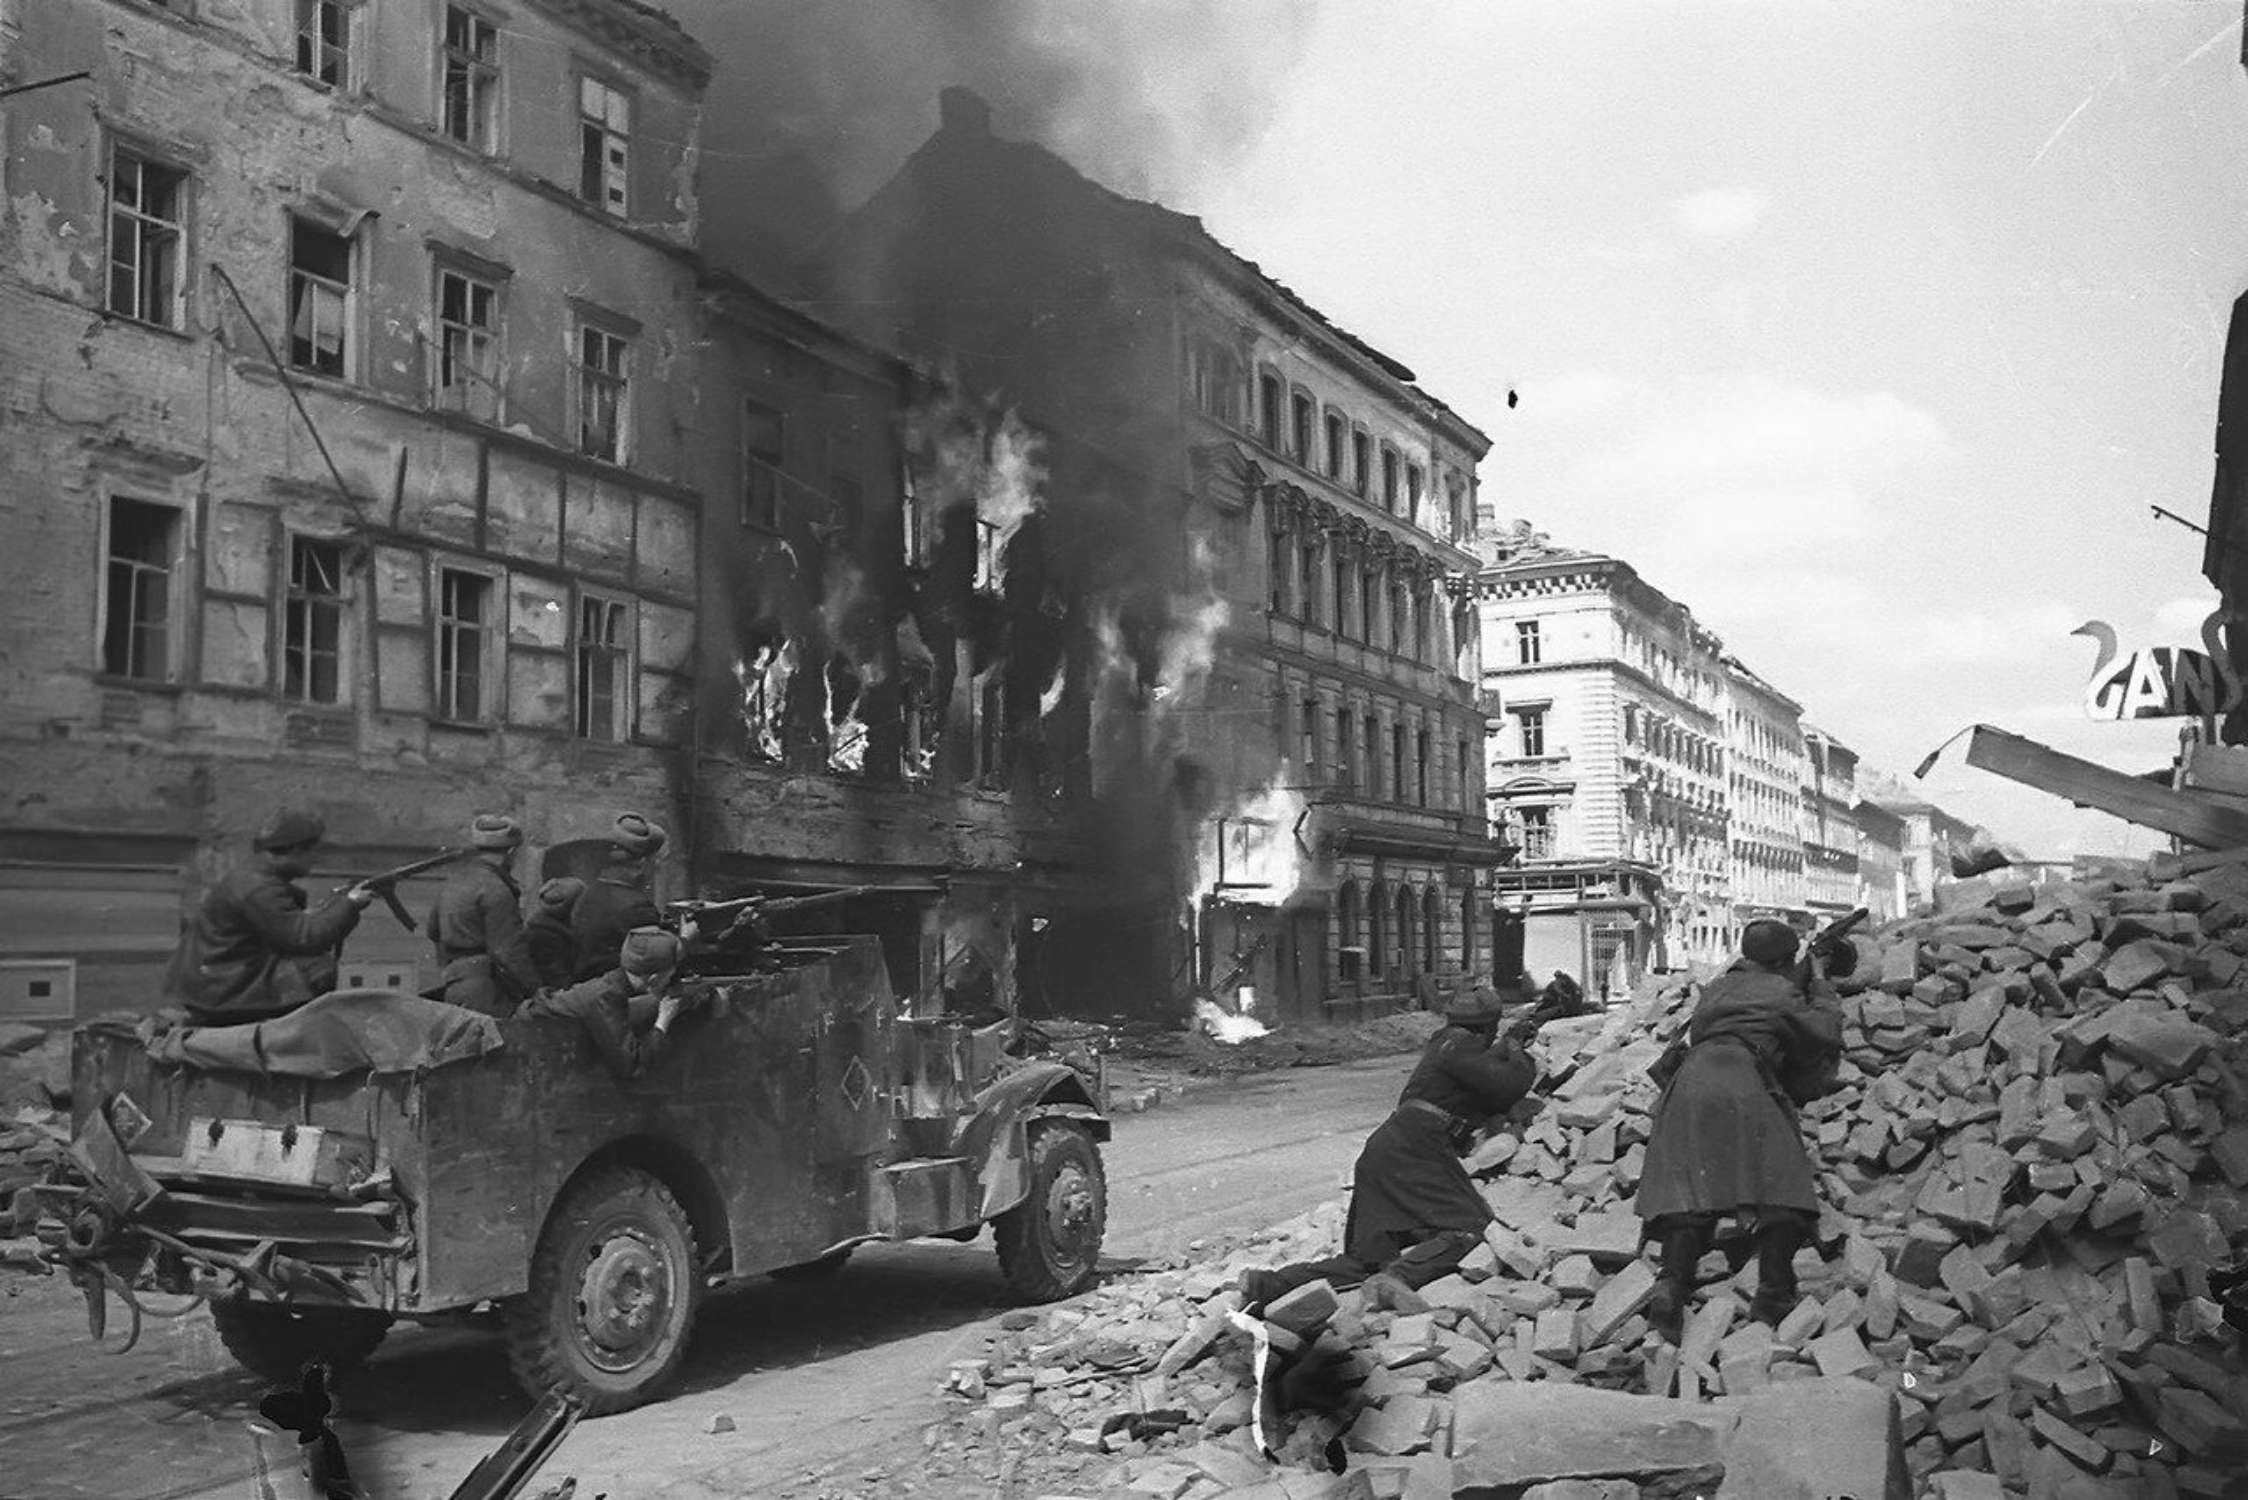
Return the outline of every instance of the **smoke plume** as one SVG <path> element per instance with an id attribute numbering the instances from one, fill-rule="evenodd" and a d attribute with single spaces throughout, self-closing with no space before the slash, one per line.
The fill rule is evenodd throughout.
<path id="1" fill-rule="evenodd" d="M 933 129 L 939 88 L 962 83 L 992 100 L 1000 133 L 1045 145 L 1115 190 L 1192 209 L 1200 183 L 1241 156 L 1270 125 L 1312 19 L 1308 0 L 831 0 L 665 0 L 664 7 L 716 56 L 717 68 L 705 101 L 703 180 L 706 249 L 718 260 L 755 275 L 789 265 L 835 218 L 870 194 Z"/>

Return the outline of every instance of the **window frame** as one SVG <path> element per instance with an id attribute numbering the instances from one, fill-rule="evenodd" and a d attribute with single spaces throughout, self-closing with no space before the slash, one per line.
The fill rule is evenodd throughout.
<path id="1" fill-rule="evenodd" d="M 1380 445 L 1379 459 L 1381 502 L 1385 513 L 1393 515 L 1399 514 L 1399 500 L 1402 488 L 1403 455 L 1397 447 L 1385 440 Z"/>
<path id="2" fill-rule="evenodd" d="M 1286 617 L 1296 614 L 1294 594 L 1296 582 L 1296 536 L 1286 519 L 1275 508 L 1267 519 L 1268 547 L 1268 605 L 1271 615 Z"/>
<path id="3" fill-rule="evenodd" d="M 1324 476 L 1339 482 L 1345 474 L 1349 444 L 1350 424 L 1346 416 L 1330 407 L 1324 412 L 1324 430 L 1325 452 L 1322 470 Z"/>
<path id="4" fill-rule="evenodd" d="M 292 373 L 355 384 L 362 342 L 357 329 L 361 301 L 359 289 L 365 259 L 357 223 L 346 229 L 335 228 L 323 215 L 291 209 L 288 214 L 288 268 L 284 326 L 286 362 Z M 299 360 L 300 283 L 317 292 L 336 295 L 339 350 L 336 370 Z M 298 237 L 301 231 L 336 239 L 345 250 L 345 277 L 342 283 L 300 264 Z M 318 359 L 319 318 L 315 312 L 313 358 Z"/>
<path id="5" fill-rule="evenodd" d="M 633 741 L 637 725 L 635 698 L 638 616 L 636 599 L 622 592 L 579 586 L 573 590 L 570 647 L 571 677 L 571 737 L 592 743 L 627 744 Z M 589 651 L 601 653 L 611 664 L 615 675 L 610 690 L 609 734 L 592 732 L 588 683 Z M 612 612 L 620 637 L 614 641 L 590 643 L 586 636 L 588 609 Z"/>
<path id="6" fill-rule="evenodd" d="M 1301 698 L 1299 706 L 1299 753 L 1303 778 L 1310 785 L 1320 784 L 1320 765 L 1319 742 L 1322 732 L 1324 715 L 1320 699 L 1316 693 Z"/>
<path id="7" fill-rule="evenodd" d="M 100 304 L 107 315 L 149 327 L 182 333 L 188 324 L 187 273 L 191 261 L 188 244 L 194 177 L 186 166 L 130 137 L 110 136 L 102 175 L 104 224 L 104 278 Z M 135 229 L 134 306 L 121 308 L 117 303 L 117 223 L 121 214 L 140 226 L 156 226 L 166 239 L 170 256 L 167 317 L 148 317 L 143 292 L 146 238 L 149 232 L 145 227 Z M 143 207 L 147 172 L 152 169 L 173 179 L 173 219 L 164 219 Z M 117 184 L 121 160 L 129 160 L 139 172 L 134 203 L 127 207 L 118 200 Z"/>
<path id="8" fill-rule="evenodd" d="M 1354 423 L 1351 435 L 1351 489 L 1356 496 L 1362 499 L 1368 498 L 1372 490 L 1374 466 L 1374 445 L 1370 429 Z"/>
<path id="9" fill-rule="evenodd" d="M 581 313 L 570 321 L 570 359 L 572 402 L 572 424 L 575 452 L 594 461 L 625 467 L 631 462 L 634 431 L 632 416 L 632 358 L 636 339 L 607 320 Z M 605 453 L 599 445 L 589 446 L 589 406 L 604 390 L 610 395 L 612 429 Z M 586 358 L 590 339 L 599 339 L 618 350 L 617 370 L 596 370 Z"/>
<path id="10" fill-rule="evenodd" d="M 1299 385 L 1291 385 L 1288 395 L 1288 419 L 1289 457 L 1303 467 L 1310 468 L 1314 466 L 1319 404 L 1307 389 Z"/>
<path id="11" fill-rule="evenodd" d="M 503 569 L 440 557 L 432 559 L 431 620 L 431 718 L 442 723 L 467 726 L 483 726 L 500 722 L 504 705 L 506 584 Z M 471 627 L 481 636 L 477 660 L 478 702 L 474 714 L 460 714 L 458 697 L 447 692 L 445 662 L 449 643 L 456 662 L 459 658 L 458 641 L 450 633 Z M 448 625 L 446 585 L 449 574 L 481 580 L 490 614 L 472 627 Z"/>
<path id="12" fill-rule="evenodd" d="M 736 402 L 737 513 L 740 526 L 767 531 L 779 531 L 783 514 L 782 486 L 785 470 L 789 420 L 788 409 L 763 400 L 755 393 L 744 393 Z M 753 433 L 760 429 L 752 417 L 769 418 L 775 446 L 769 451 L 752 446 Z M 925 521 L 916 496 L 911 510 L 917 522 Z M 924 556 L 908 559 L 924 562 L 928 538 L 920 535 Z"/>
<path id="13" fill-rule="evenodd" d="M 1285 431 L 1287 384 L 1275 368 L 1259 365 L 1256 371 L 1254 419 L 1256 440 L 1274 453 L 1284 453 L 1283 442 Z"/>
<path id="14" fill-rule="evenodd" d="M 361 0 L 294 0 L 292 71 L 314 87 L 349 93 L 355 89 L 358 58 L 358 31 Z M 323 30 L 310 24 L 332 14 L 338 20 L 340 40 L 330 43 Z M 332 78 L 322 76 L 328 53 L 334 53 L 337 76 Z"/>
<path id="15" fill-rule="evenodd" d="M 184 677 L 186 603 L 184 583 L 190 513 L 182 504 L 111 491 L 104 496 L 99 541 L 98 608 L 93 644 L 95 674 L 102 680 L 148 687 L 166 687 L 178 684 Z M 126 624 L 127 643 L 125 670 L 112 670 L 110 651 L 113 611 L 118 605 L 113 575 L 121 562 L 137 572 L 160 572 L 165 582 L 162 626 L 163 662 L 159 673 L 135 672 L 133 636 L 141 627 L 137 613 Z M 119 557 L 116 551 L 119 507 L 132 506 L 167 514 L 166 555 L 160 570 L 152 567 L 143 559 Z M 132 597 L 141 597 L 136 585 Z"/>
<path id="16" fill-rule="evenodd" d="M 577 73 L 578 179 L 575 196 L 608 217 L 630 221 L 632 204 L 631 194 L 633 121 L 637 111 L 637 93 L 607 75 L 589 70 Z M 598 90 L 604 95 L 604 113 L 598 120 L 588 112 L 587 91 Z M 600 130 L 603 148 L 597 161 L 588 161 L 589 131 Z M 598 195 L 588 191 L 589 173 L 599 171 Z M 614 124 L 609 113 L 620 106 L 625 119 L 621 129 Z"/>
<path id="17" fill-rule="evenodd" d="M 506 419 L 505 390 L 501 380 L 505 367 L 505 338 L 506 280 L 472 269 L 440 255 L 432 264 L 430 321 L 436 335 L 431 351 L 429 397 L 433 407 L 494 425 Z M 469 379 L 446 381 L 446 369 L 452 362 L 451 335 L 456 326 L 467 336 L 478 331 L 472 323 L 455 324 L 447 318 L 445 293 L 448 280 L 457 281 L 469 290 L 469 305 L 473 307 L 474 292 L 487 293 L 491 320 L 487 329 L 488 369 L 477 369 L 473 363 L 459 360 Z M 478 411 L 471 393 L 483 389 L 490 410 Z"/>
<path id="18" fill-rule="evenodd" d="M 484 157 L 502 154 L 504 117 L 504 30 L 498 18 L 476 5 L 444 0 L 439 8 L 436 32 L 433 123 L 437 134 Z M 457 59 L 467 77 L 469 134 L 453 129 L 451 71 Z M 489 55 L 457 50 L 451 39 L 452 22 L 456 15 L 471 23 L 470 43 L 478 41 L 478 31 L 489 33 Z"/>
<path id="19" fill-rule="evenodd" d="M 1547 728 L 1550 705 L 1533 705 L 1512 709 L 1517 722 L 1517 734 L 1522 758 L 1546 758 L 1549 754 Z"/>
<path id="20" fill-rule="evenodd" d="M 1517 659 L 1518 665 L 1531 666 L 1543 664 L 1543 646 L 1541 620 L 1534 617 L 1515 621 Z"/>
<path id="21" fill-rule="evenodd" d="M 300 532 L 285 532 L 286 571 L 279 579 L 279 649 L 276 655 L 275 692 L 288 703 L 311 708 L 343 708 L 352 704 L 351 678 L 347 668 L 352 659 L 350 574 L 344 541 Z M 316 680 L 311 662 L 322 653 L 309 639 L 300 647 L 294 640 L 300 607 L 309 625 L 312 612 L 324 607 L 334 612 L 334 695 L 323 698 L 311 691 Z M 300 548 L 323 548 L 334 555 L 334 592 L 320 595 L 304 587 L 297 566 Z M 291 668 L 300 649 L 305 659 L 301 684 L 293 690 L 290 683 Z"/>

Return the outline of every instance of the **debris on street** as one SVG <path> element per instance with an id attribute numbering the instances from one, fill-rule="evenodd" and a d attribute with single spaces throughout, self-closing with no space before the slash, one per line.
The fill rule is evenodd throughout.
<path id="1" fill-rule="evenodd" d="M 1229 1324 L 1239 1270 L 1326 1255 L 1340 1238 L 1344 1207 L 1335 1202 L 1246 1244 L 1104 1287 L 997 1337 L 986 1359 L 954 1367 L 946 1386 L 964 1407 L 932 1443 L 965 1461 L 993 1446 L 1054 1469 L 1025 1475 L 1059 1494 L 1213 1500 L 1220 1496 L 1430 1495 L 1497 1482 L 1481 1453 L 1491 1393 L 1511 1384 L 1717 1411 L 1791 1385 L 1866 1383 L 1897 1398 L 1909 1471 L 1920 1496 L 2220 1497 L 2248 1470 L 2248 1377 L 2222 1271 L 2248 1237 L 2248 860 L 2168 855 L 2072 884 L 1991 877 L 1943 887 L 1938 910 L 1857 939 L 1860 967 L 1841 987 L 1848 1021 L 1841 1091 L 1803 1110 L 1827 1202 L 1816 1245 L 1798 1257 L 1805 1297 L 1775 1328 L 1746 1319 L 1756 1272 L 1719 1242 L 1675 1348 L 1640 1315 L 1655 1279 L 1630 1202 L 1657 1093 L 1645 1072 L 1692 1007 L 1690 985 L 1657 981 L 1608 1014 L 1551 1024 L 1539 1045 L 1550 1075 L 1578 1066 L 1525 1128 L 1487 1140 L 1472 1161 L 1496 1217 L 1481 1249 L 1402 1309 L 1343 1291 L 1299 1328 L 1355 1382 L 1331 1409 L 1295 1408 L 1267 1460 L 1255 1440 L 1251 1342 Z M 1615 1440 L 1544 1459 L 1538 1482 L 1681 1484 L 1714 1461 L 1708 1442 L 1633 1445 Z M 1286 1298 L 1265 1315 L 1286 1326 Z"/>

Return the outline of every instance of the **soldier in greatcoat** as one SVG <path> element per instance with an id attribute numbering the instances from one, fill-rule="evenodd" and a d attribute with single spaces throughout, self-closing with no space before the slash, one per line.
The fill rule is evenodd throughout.
<path id="1" fill-rule="evenodd" d="M 336 987 L 338 949 L 376 893 L 367 885 L 355 885 L 314 907 L 297 881 L 310 872 L 312 855 L 325 836 L 324 822 L 314 813 L 277 810 L 254 837 L 252 860 L 228 873 L 205 893 L 184 923 L 166 978 L 166 999 L 185 1008 L 198 1024 L 229 1024 L 259 1021 L 283 1014 Z"/>
<path id="2" fill-rule="evenodd" d="M 1257 1306 L 1310 1281 L 1325 1279 L 1338 1289 L 1363 1284 L 1375 1305 L 1418 1311 L 1417 1289 L 1449 1273 L 1476 1246 L 1493 1215 L 1462 1161 L 1463 1149 L 1491 1117 L 1512 1110 L 1534 1083 L 1538 1068 L 1522 1047 L 1523 1029 L 1499 1035 L 1503 1004 L 1487 982 L 1445 1012 L 1446 1025 L 1431 1037 L 1391 1116 L 1370 1135 L 1355 1164 L 1342 1255 L 1326 1260 L 1242 1273 L 1243 1301 Z"/>
<path id="3" fill-rule="evenodd" d="M 1741 958 L 1705 987 L 1672 1058 L 1676 1061 L 1653 1116 L 1634 1207 L 1661 1250 L 1661 1272 L 1648 1312 L 1651 1324 L 1676 1341 L 1701 1258 L 1710 1250 L 1720 1216 L 1733 1215 L 1752 1230 L 1759 1268 L 1751 1316 L 1776 1325 L 1799 1300 L 1793 1257 L 1810 1236 L 1818 1211 L 1813 1168 L 1798 1125 L 1798 1096 L 1815 1091 L 1795 1081 L 1820 1075 L 1840 1055 L 1842 1022 L 1839 1001 L 1821 976 L 1795 963 L 1799 937 L 1788 924 L 1763 919 L 1743 930 Z"/>
<path id="4" fill-rule="evenodd" d="M 430 914 L 427 927 L 437 952 L 444 1000 L 497 1018 L 510 1014 L 518 1003 L 540 988 L 539 974 L 532 963 L 520 907 L 521 895 L 511 870 L 524 834 L 514 819 L 502 815 L 482 813 L 470 824 L 469 841 L 474 854 L 454 867 Z"/>
<path id="5" fill-rule="evenodd" d="M 560 988 L 571 984 L 576 976 L 576 945 L 570 924 L 575 907 L 586 888 L 584 880 L 566 876 L 546 880 L 536 893 L 531 913 L 525 925 L 526 937 L 534 967 L 544 988 Z"/>
<path id="6" fill-rule="evenodd" d="M 668 841 L 664 830 L 640 814 L 627 812 L 615 821 L 607 863 L 578 899 L 571 916 L 579 979 L 590 979 L 612 970 L 624 935 L 638 928 L 658 925 L 659 915 L 652 896 L 652 862 Z"/>

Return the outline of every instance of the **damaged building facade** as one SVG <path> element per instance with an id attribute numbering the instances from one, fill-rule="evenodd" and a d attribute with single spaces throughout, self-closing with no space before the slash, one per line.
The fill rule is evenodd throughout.
<path id="1" fill-rule="evenodd" d="M 8 85 L 88 73 L 8 100 L 0 307 L 11 354 L 0 380 L 0 465 L 10 480 L 5 580 L 1 925 L 22 1011 L 66 1015 L 152 1001 L 183 895 L 242 853 L 248 832 L 279 803 L 316 807 L 331 828 L 316 888 L 451 843 L 476 810 L 522 818 L 536 856 L 602 833 L 625 807 L 678 826 L 692 704 L 697 532 L 693 138 L 709 61 L 688 37 L 647 9 L 615 0 L 365 5 L 332 0 L 151 4 L 120 0 L 3 0 L 0 35 Z M 347 983 L 402 980 L 427 948 L 377 911 L 347 948 Z"/>
<path id="2" fill-rule="evenodd" d="M 932 543 L 994 586 L 972 591 L 950 655 L 931 632 L 949 606 L 939 597 L 915 614 L 935 671 L 979 683 L 954 731 L 1020 790 L 1028 777 L 1065 807 L 1089 799 L 1085 877 L 1102 892 L 1090 909 L 1055 912 L 1050 984 L 1067 993 L 1142 950 L 1161 954 L 1149 985 L 1174 1002 L 1198 991 L 1273 1019 L 1320 1018 L 1446 990 L 1488 963 L 1490 871 L 1506 853 L 1484 830 L 1469 552 L 1484 435 L 1413 384 L 1410 371 L 1342 331 L 1186 216 L 1107 191 L 1040 147 L 995 136 L 984 100 L 948 89 L 939 130 L 828 242 L 827 295 L 864 318 L 864 336 L 925 363 L 1034 433 L 1035 485 L 959 515 L 974 533 L 937 525 Z M 988 467 L 1026 472 L 1019 444 L 986 423 L 963 443 Z M 932 500 L 917 470 L 915 503 Z"/>

